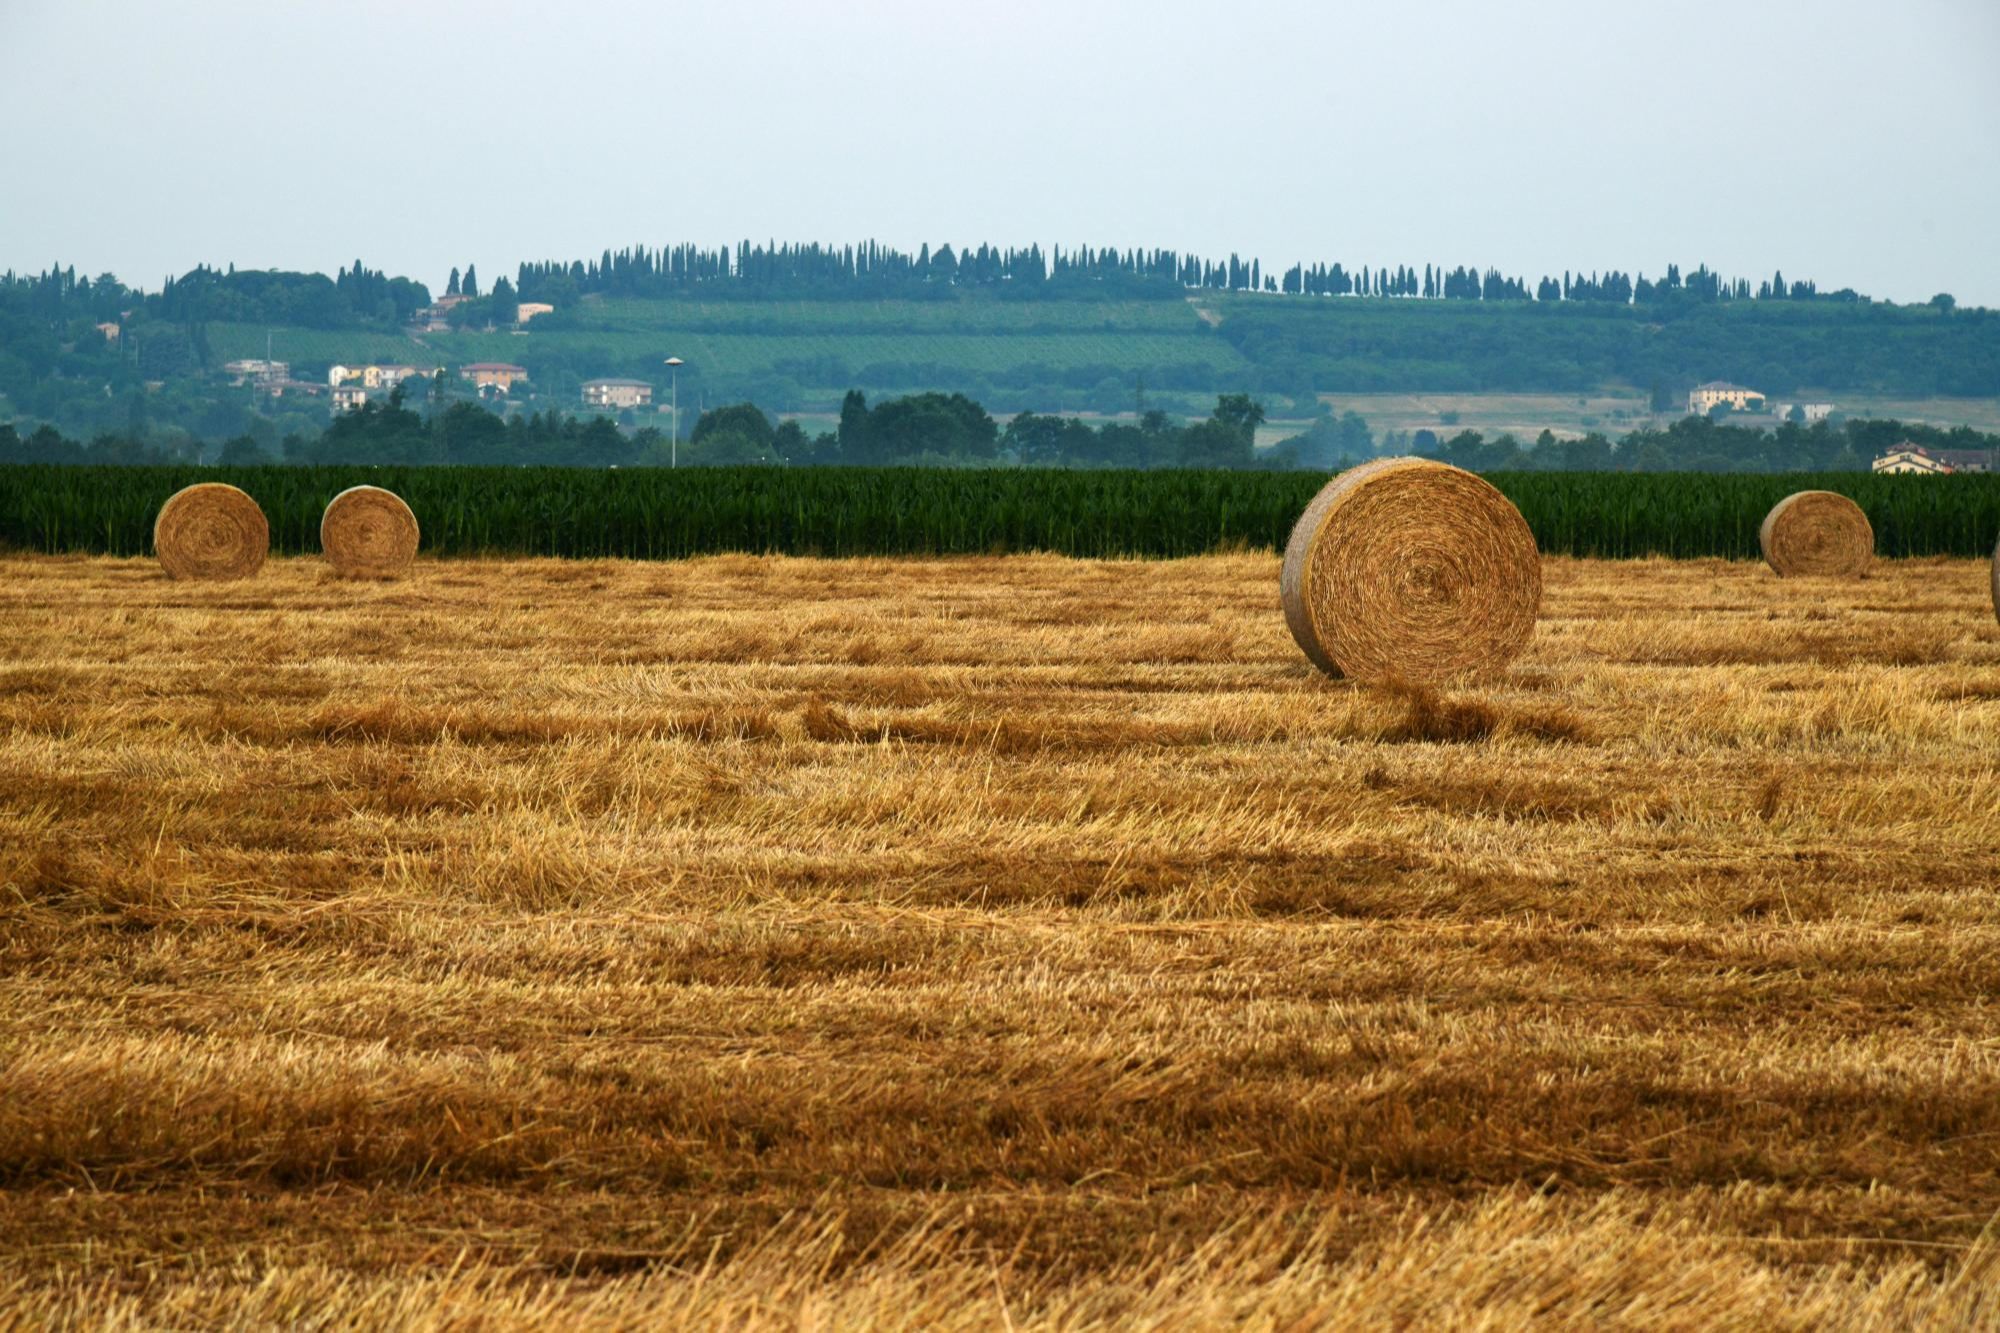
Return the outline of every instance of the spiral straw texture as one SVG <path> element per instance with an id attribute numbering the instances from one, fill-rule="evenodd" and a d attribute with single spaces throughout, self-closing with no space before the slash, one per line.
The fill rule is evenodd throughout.
<path id="1" fill-rule="evenodd" d="M 1309 659 L 1330 674 L 1366 681 L 1431 682 L 1461 673 L 1498 671 L 1519 654 L 1533 631 L 1542 593 L 1540 558 L 1532 533 L 1516 507 L 1483 478 L 1441 462 L 1404 457 L 1377 460 L 1342 473 L 1318 493 L 1291 531 L 1281 572 L 1281 597 L 1291 634 Z"/>
<path id="2" fill-rule="evenodd" d="M 339 574 L 350 577 L 387 579 L 398 577 L 409 569 L 421 541 L 418 522 L 408 505 L 392 491 L 362 484 L 339 493 L 328 503 L 319 529 L 324 553 Z"/>
<path id="3" fill-rule="evenodd" d="M 261 568 L 269 549 L 269 525 L 258 503 L 239 488 L 223 483 L 201 483 L 182 489 L 169 498 L 157 514 L 153 535 L 154 550 L 166 572 L 175 579 L 225 580 L 249 577 Z"/>
<path id="4" fill-rule="evenodd" d="M 1859 579 L 1867 571 L 1874 557 L 1874 533 L 1864 511 L 1851 499 L 1829 491 L 1802 491 L 1787 497 L 1771 509 L 1759 527 L 1759 544 L 1766 561 L 1782 577 L 1810 576 Z"/>
<path id="5" fill-rule="evenodd" d="M 1996 618 L 2000 620 L 2000 543 L 1996 543 L 1992 564 L 1991 575 L 1991 590 Z"/>

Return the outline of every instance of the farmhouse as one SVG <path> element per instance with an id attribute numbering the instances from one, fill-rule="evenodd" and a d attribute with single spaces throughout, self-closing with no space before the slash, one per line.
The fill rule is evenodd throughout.
<path id="1" fill-rule="evenodd" d="M 1834 404 L 1826 402 L 1814 403 L 1779 403 L 1771 406 L 1772 415 L 1780 420 L 1789 420 L 1793 411 L 1797 410 L 1802 424 L 1810 425 L 1828 419 L 1834 410 Z"/>
<path id="2" fill-rule="evenodd" d="M 358 409 L 367 402 L 367 389 L 360 385 L 348 384 L 339 384 L 331 389 L 332 409 L 336 413 Z"/>
<path id="3" fill-rule="evenodd" d="M 504 392 L 511 389 L 514 382 L 528 377 L 528 371 L 523 367 L 507 363 L 494 363 L 480 362 L 468 364 L 460 368 L 459 376 L 482 388 L 497 388 Z"/>
<path id="4" fill-rule="evenodd" d="M 1955 469 L 1932 451 L 1922 446 L 1907 441 L 1897 444 L 1872 461 L 1871 470 L 1876 473 L 1937 475 L 1950 474 Z"/>
<path id="5" fill-rule="evenodd" d="M 1718 406 L 1727 405 L 1736 411 L 1761 411 L 1766 401 L 1766 396 L 1757 391 L 1725 381 L 1712 381 L 1701 384 L 1689 392 L 1688 413 L 1704 416 Z"/>
<path id="6" fill-rule="evenodd" d="M 590 407 L 628 408 L 649 405 L 652 399 L 653 386 L 644 380 L 617 378 L 601 378 L 586 382 L 582 387 L 583 402 Z"/>
<path id="7" fill-rule="evenodd" d="M 291 370 L 288 362 L 260 359 L 242 359 L 224 363 L 223 371 L 231 377 L 233 383 L 240 384 L 253 380 L 263 383 L 287 380 Z"/>
<path id="8" fill-rule="evenodd" d="M 525 325 L 537 316 L 553 312 L 554 308 L 553 304 L 538 302 L 520 302 L 517 306 L 516 316 L 518 324 Z"/>
<path id="9" fill-rule="evenodd" d="M 1958 450 L 1938 449 L 1930 452 L 1957 473 L 1986 473 L 2000 466 L 2000 450 Z"/>

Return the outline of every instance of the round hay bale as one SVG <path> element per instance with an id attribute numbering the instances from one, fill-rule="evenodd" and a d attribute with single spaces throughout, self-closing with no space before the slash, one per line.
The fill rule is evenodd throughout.
<path id="1" fill-rule="evenodd" d="M 406 573 L 414 558 L 421 538 L 418 522 L 408 505 L 395 493 L 372 485 L 350 487 L 333 498 L 325 509 L 320 530 L 323 552 L 339 574 L 348 577 L 390 579 Z"/>
<path id="2" fill-rule="evenodd" d="M 1291 531 L 1281 572 L 1281 597 L 1291 634 L 1309 659 L 1329 674 L 1367 681 L 1431 682 L 1461 673 L 1498 671 L 1520 653 L 1534 629 L 1542 590 L 1540 558 L 1532 533 L 1515 505 L 1479 476 L 1434 460 L 1402 457 L 1376 460 L 1338 475 L 1314 498 Z"/>
<path id="3" fill-rule="evenodd" d="M 2000 543 L 1996 543 L 1992 564 L 1991 575 L 1991 590 L 1996 619 L 2000 619 Z"/>
<path id="4" fill-rule="evenodd" d="M 224 483 L 202 483 L 186 487 L 169 498 L 157 514 L 153 537 L 154 552 L 168 575 L 177 579 L 226 580 L 250 577 L 260 569 L 270 549 L 268 521 L 258 504 L 242 490 Z"/>
<path id="5" fill-rule="evenodd" d="M 1871 524 L 1858 504 L 1846 497 L 1832 492 L 1816 490 L 1794 493 L 1772 507 L 1760 526 L 1759 541 L 1763 556 L 1780 577 L 1814 577 L 1859 578 L 1867 572 L 1874 555 L 1874 536 Z"/>

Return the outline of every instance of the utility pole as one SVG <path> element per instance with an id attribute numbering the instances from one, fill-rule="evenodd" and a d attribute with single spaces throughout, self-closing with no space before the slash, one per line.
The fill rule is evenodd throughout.
<path id="1" fill-rule="evenodd" d="M 670 468 L 677 468 L 678 422 L 677 395 L 677 370 L 684 363 L 679 357 L 668 357 L 664 364 L 670 369 L 671 381 L 672 439 L 670 449 Z"/>

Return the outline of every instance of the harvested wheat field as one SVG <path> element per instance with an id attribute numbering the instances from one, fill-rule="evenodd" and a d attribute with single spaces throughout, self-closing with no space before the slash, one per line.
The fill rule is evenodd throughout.
<path id="1" fill-rule="evenodd" d="M 1300 655 L 1280 614 L 1275 554 L 1146 563 L 1027 557 L 926 561 L 712 558 L 683 563 L 419 562 L 401 583 L 343 581 L 318 559 L 273 559 L 253 582 L 190 585 L 139 559 L 0 560 L 0 1323 L 992 1327 L 1546 1323 L 1649 1327 L 1993 1324 L 2000 1310 L 2000 644 L 1983 561 L 1880 561 L 1865 581 L 1780 580 L 1759 562 L 1547 562 L 1540 627 L 1499 678 L 1403 694 L 1326 678 Z"/>

